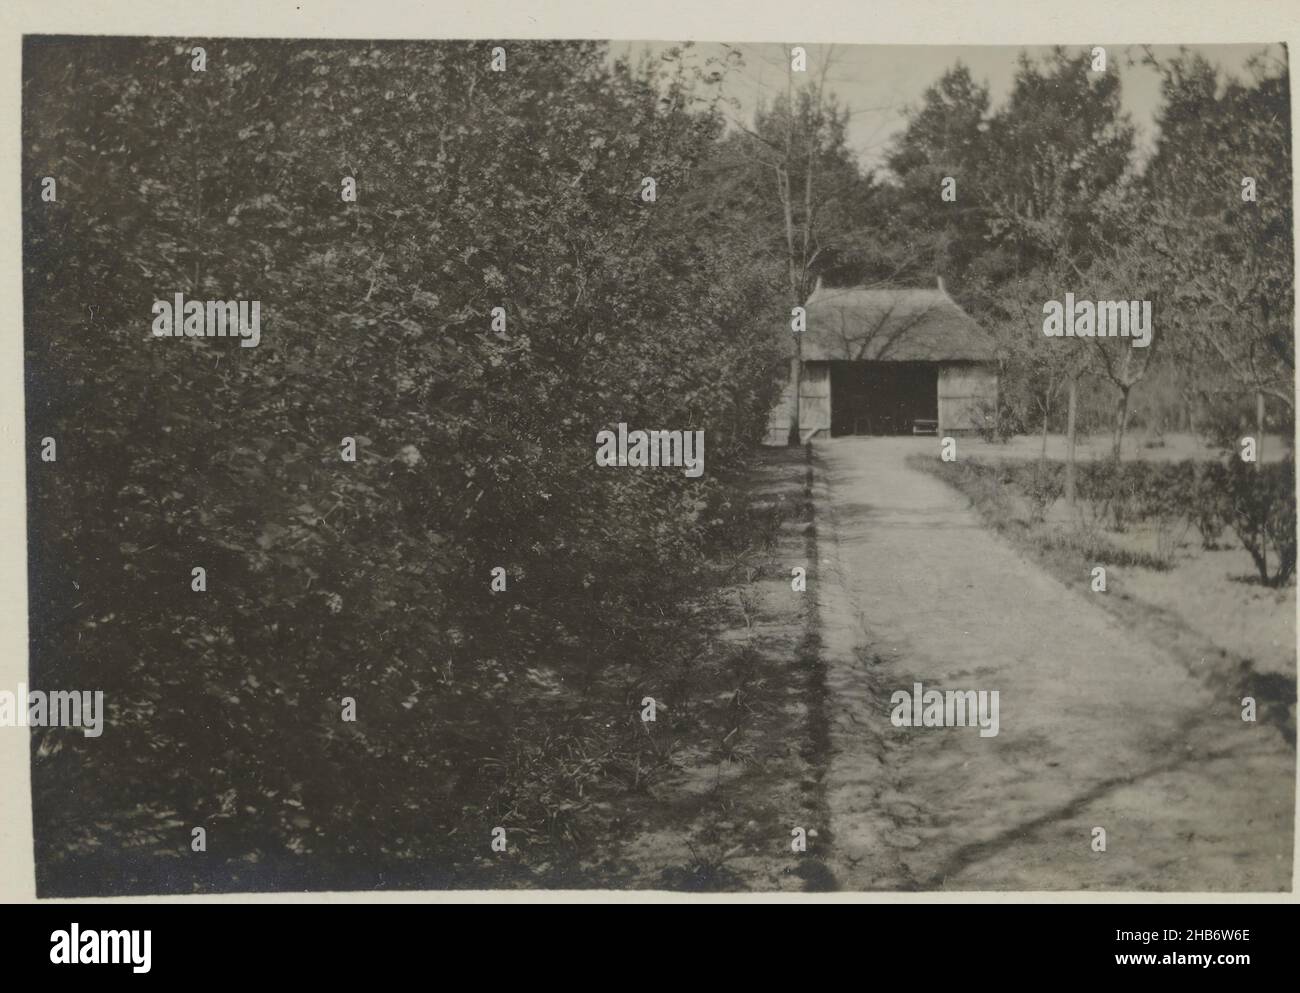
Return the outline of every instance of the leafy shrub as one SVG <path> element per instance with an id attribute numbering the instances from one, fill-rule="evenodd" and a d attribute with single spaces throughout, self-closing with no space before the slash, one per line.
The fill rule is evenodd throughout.
<path id="1" fill-rule="evenodd" d="M 1231 499 L 1225 480 L 1226 470 L 1224 466 L 1215 463 L 1204 466 L 1198 466 L 1189 508 L 1190 516 L 1201 538 L 1202 547 L 1206 549 L 1216 548 L 1231 515 Z"/>
<path id="2" fill-rule="evenodd" d="M 1129 525 L 1142 522 L 1165 522 L 1186 515 L 1192 493 L 1193 468 L 1190 463 L 1117 462 L 1111 459 L 1080 463 L 1077 470 L 1076 496 L 1090 507 L 1092 519 L 1116 531 L 1125 531 Z"/>
<path id="3" fill-rule="evenodd" d="M 1126 476 L 1124 464 L 1107 459 L 1080 463 L 1076 467 L 1076 498 L 1081 501 L 1089 512 L 1087 516 L 1095 524 L 1123 531 L 1131 496 L 1124 487 L 1132 481 L 1132 476 Z"/>
<path id="4" fill-rule="evenodd" d="M 1004 401 L 1000 394 L 997 400 L 981 398 L 974 403 L 974 428 L 981 439 L 990 443 L 1005 443 L 1017 435 L 1024 433 L 1024 426 L 1016 410 Z"/>
<path id="5" fill-rule="evenodd" d="M 1224 472 L 1215 475 L 1226 489 L 1230 524 L 1253 560 L 1262 584 L 1275 587 L 1285 585 L 1294 573 L 1296 564 L 1296 531 L 1295 464 L 1292 456 L 1281 462 L 1256 466 L 1231 458 Z"/>
<path id="6" fill-rule="evenodd" d="M 1024 496 L 1030 507 L 1031 522 L 1041 522 L 1045 517 L 1047 512 L 1064 493 L 1065 481 L 1065 464 L 1060 462 L 1045 461 L 1041 463 L 1019 464 L 1005 474 L 1004 479 L 1013 486 Z"/>
<path id="7" fill-rule="evenodd" d="M 29 472 L 32 671 L 41 684 L 103 688 L 114 746 L 39 734 L 32 769 L 40 890 L 66 894 L 215 887 L 251 863 L 284 865 L 297 884 L 322 884 L 311 867 L 471 864 L 464 819 L 498 808 L 508 829 L 576 837 L 573 802 L 612 747 L 604 730 L 622 702 L 591 702 L 614 663 L 653 674 L 695 651 L 689 601 L 707 585 L 712 539 L 730 540 L 736 470 L 763 426 L 783 357 L 760 333 L 777 308 L 780 274 L 721 221 L 699 222 L 723 117 L 679 60 L 632 67 L 593 42 L 517 42 L 508 74 L 490 72 L 490 43 L 249 40 L 214 41 L 209 72 L 191 73 L 172 39 L 30 40 L 24 61 L 29 99 L 23 169 L 29 183 L 70 168 L 97 179 L 85 195 L 23 210 L 29 434 L 59 437 L 59 471 Z M 227 348 L 227 340 L 149 338 L 150 302 L 180 292 L 192 299 L 263 299 L 261 345 Z M 635 428 L 707 431 L 707 473 L 596 468 L 594 432 L 622 421 Z M 182 821 L 220 827 L 221 852 L 176 871 Z M 532 715 L 584 708 L 563 739 L 581 757 L 559 763 Z M 151 881 L 114 871 L 137 857 L 158 867 Z M 187 588 L 191 566 L 207 567 L 211 592 L 199 597 Z M 635 194 L 652 165 L 660 196 L 652 209 Z M 106 875 L 79 871 L 89 853 L 109 849 Z M 340 177 L 360 173 L 357 203 L 340 201 Z M 489 592 L 489 569 L 500 566 L 510 579 L 506 593 Z M 491 307 L 508 310 L 507 331 L 490 334 Z M 341 696 L 357 699 L 358 721 L 340 721 Z M 339 460 L 342 437 L 357 438 L 357 462 Z M 513 769 L 493 784 L 482 768 Z"/>
<path id="8" fill-rule="evenodd" d="M 968 459 L 955 463 L 945 463 L 919 456 L 910 456 L 907 461 L 908 466 L 938 476 L 967 496 L 986 522 L 997 531 L 1007 533 L 1015 540 L 1024 542 L 1038 552 L 1052 555 L 1063 554 L 1071 560 L 1081 559 L 1093 564 L 1143 567 L 1157 569 L 1168 568 L 1169 563 L 1157 556 L 1121 547 L 1106 538 L 1098 520 L 1084 521 L 1068 527 L 1052 526 L 1028 526 L 1035 522 L 1020 521 L 1015 515 L 1012 497 L 1016 492 L 1025 493 L 1026 481 L 1034 478 L 1032 465 L 1015 463 L 995 465 Z M 1040 492 L 1051 494 L 1057 487 L 1056 478 L 1063 484 L 1063 464 L 1057 464 L 1057 471 L 1041 476 L 1038 485 Z"/>
<path id="9" fill-rule="evenodd" d="M 1229 524 L 1254 560 L 1262 582 L 1271 585 L 1283 585 L 1295 571 L 1295 533 L 1294 462 L 1289 457 L 1285 462 L 1254 466 L 1232 456 L 1226 464 L 1162 463 L 1102 461 L 1080 466 L 1078 494 L 1093 507 L 1093 519 L 1121 531 L 1131 523 L 1146 522 L 1155 527 L 1159 558 L 1170 558 L 1188 528 L 1196 526 L 1204 547 L 1211 548 Z"/>

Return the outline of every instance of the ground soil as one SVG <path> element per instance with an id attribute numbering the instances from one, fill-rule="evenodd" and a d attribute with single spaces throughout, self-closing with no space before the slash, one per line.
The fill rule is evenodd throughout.
<path id="1" fill-rule="evenodd" d="M 700 891 L 793 891 L 830 889 L 834 884 L 825 863 L 831 845 L 822 779 L 830 746 L 817 632 L 817 542 L 812 522 L 810 457 L 806 449 L 763 449 L 745 489 L 755 510 L 784 518 L 771 547 L 753 549 L 738 560 L 731 582 L 720 588 L 707 613 L 716 627 L 711 648 L 695 667 L 688 691 L 688 718 L 675 717 L 671 762 L 646 791 L 618 801 L 621 836 L 608 835 L 585 873 L 602 887 Z M 806 569 L 808 593 L 792 589 L 792 568 Z M 802 828 L 807 850 L 794 852 L 795 828 Z M 668 698 L 666 707 L 682 707 L 684 702 Z"/>

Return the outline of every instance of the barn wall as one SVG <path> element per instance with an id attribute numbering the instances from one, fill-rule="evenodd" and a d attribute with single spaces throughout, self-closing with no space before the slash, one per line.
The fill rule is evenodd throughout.
<path id="1" fill-rule="evenodd" d="M 805 361 L 801 386 L 800 425 L 802 440 L 806 440 L 817 432 L 824 432 L 829 436 L 831 425 L 831 394 L 830 363 L 823 361 Z"/>
<path id="2" fill-rule="evenodd" d="M 996 403 L 998 387 L 996 371 L 992 366 L 972 363 L 941 363 L 938 375 L 938 414 L 941 433 L 973 432 L 982 421 L 981 404 Z"/>
<path id="3" fill-rule="evenodd" d="M 998 389 L 996 372 L 992 366 L 972 363 L 940 363 L 938 371 L 938 415 L 940 431 L 946 433 L 973 432 L 981 422 L 980 404 L 984 402 L 995 403 Z M 804 363 L 800 402 L 800 421 L 802 440 L 806 441 L 817 432 L 831 433 L 831 388 L 830 363 L 822 361 L 809 361 Z M 790 381 L 769 414 L 765 444 L 779 446 L 787 444 L 793 411 L 794 389 Z"/>

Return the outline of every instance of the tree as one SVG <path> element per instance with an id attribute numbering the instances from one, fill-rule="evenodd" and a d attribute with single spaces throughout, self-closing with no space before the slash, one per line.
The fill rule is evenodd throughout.
<path id="1" fill-rule="evenodd" d="M 1227 78 L 1201 56 L 1185 52 L 1165 61 L 1147 51 L 1143 61 L 1159 72 L 1164 104 L 1158 117 L 1161 137 L 1142 181 L 1149 251 L 1161 262 L 1174 293 L 1164 317 L 1178 329 L 1187 356 L 1203 371 L 1202 387 L 1212 394 L 1222 391 L 1225 374 L 1236 394 L 1271 398 L 1293 417 L 1295 360 L 1292 320 L 1294 302 L 1289 80 L 1288 67 L 1261 54 L 1249 62 L 1250 82 Z"/>
<path id="2" fill-rule="evenodd" d="M 1063 389 L 1073 393 L 1079 378 L 1090 369 L 1093 357 L 1083 340 L 1047 337 L 1043 333 L 1043 302 L 1056 298 L 1069 277 L 1060 271 L 1035 270 L 1029 274 L 1008 282 L 1002 288 L 1004 305 L 1012 313 L 999 340 L 1002 378 L 1014 394 L 1011 405 L 1018 408 L 1019 420 L 1027 426 L 1038 418 L 1041 434 L 1040 467 L 1046 458 L 1048 433 Z M 1069 427 L 1068 472 L 1073 473 L 1073 423 Z"/>
<path id="3" fill-rule="evenodd" d="M 787 62 L 786 91 L 769 106 L 759 106 L 751 126 L 740 122 L 737 131 L 721 146 L 714 167 L 723 178 L 713 198 L 719 206 L 760 234 L 752 244 L 767 258 L 780 258 L 785 272 L 787 307 L 803 306 L 821 274 L 851 271 L 862 240 L 869 229 L 873 192 L 872 178 L 863 175 L 846 141 L 849 112 L 827 88 L 827 76 L 834 62 L 834 47 L 825 50 L 820 66 L 809 71 L 807 82 L 795 82 L 797 74 Z M 796 338 L 796 356 L 792 364 L 795 397 L 791 439 L 799 441 L 799 393 L 802 368 L 802 341 Z"/>
<path id="4" fill-rule="evenodd" d="M 1134 130 L 1121 106 L 1118 74 L 1093 72 L 1089 53 L 1056 48 L 1039 62 L 1022 55 L 1010 98 L 991 121 L 989 139 L 996 187 L 989 192 L 989 235 L 1012 259 L 1014 278 L 1052 292 L 1041 299 L 1054 299 L 1071 287 L 1081 299 L 1090 297 L 1086 287 L 1105 285 L 1117 253 L 1132 259 L 1122 206 L 1131 180 Z M 1094 339 L 1096 365 L 1117 390 L 1113 446 L 1118 459 L 1133 387 L 1145 377 L 1153 355 L 1112 339 Z M 1050 411 L 1054 385 L 1070 384 L 1072 397 L 1079 376 L 1090 364 L 1070 349 L 1068 338 L 1043 341 L 1050 351 L 1041 361 L 1013 362 L 1010 369 L 1012 389 L 1017 375 L 1025 376 L 1045 418 Z M 996 281 L 987 294 L 987 307 L 996 328 L 1014 329 L 1025 320 L 1023 310 L 1019 322 L 1003 303 Z"/>
<path id="5" fill-rule="evenodd" d="M 990 99 L 987 86 L 975 83 L 967 67 L 958 62 L 925 91 L 920 105 L 909 112 L 906 126 L 891 146 L 886 161 L 894 182 L 883 193 L 881 245 L 873 266 L 877 279 L 927 283 L 937 273 L 978 311 L 978 293 L 974 289 L 1006 270 L 1006 259 L 989 244 L 988 211 L 993 184 L 997 182 L 989 136 Z M 952 180 L 955 199 L 943 199 L 945 180 Z"/>

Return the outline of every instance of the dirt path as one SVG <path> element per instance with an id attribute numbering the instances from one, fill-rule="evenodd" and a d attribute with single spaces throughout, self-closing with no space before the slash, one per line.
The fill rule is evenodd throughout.
<path id="1" fill-rule="evenodd" d="M 983 527 L 964 499 L 941 482 L 903 465 L 909 452 L 938 452 L 938 439 L 836 439 L 816 446 L 820 605 L 827 662 L 832 756 L 826 784 L 834 849 L 829 862 L 842 889 L 1072 889 L 1277 891 L 1291 889 L 1295 756 L 1276 728 L 1241 721 L 1239 699 L 1218 699 L 1172 655 L 1120 626 L 1084 594 L 1069 590 Z M 890 723 L 890 694 L 918 682 L 926 689 L 999 691 L 1000 729 L 996 737 L 981 737 L 977 727 L 898 728 Z M 1106 852 L 1092 851 L 1093 828 L 1106 830 Z"/>

